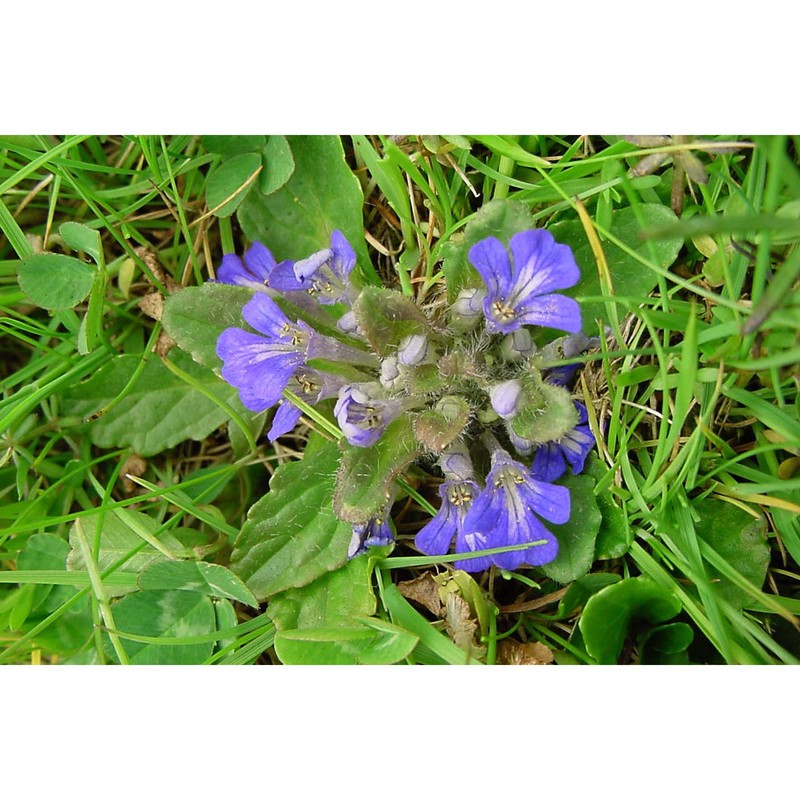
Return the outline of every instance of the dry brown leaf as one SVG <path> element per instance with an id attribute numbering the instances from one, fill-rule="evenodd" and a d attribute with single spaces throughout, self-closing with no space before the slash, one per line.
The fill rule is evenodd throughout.
<path id="1" fill-rule="evenodd" d="M 397 583 L 398 591 L 405 597 L 420 604 L 438 618 L 443 616 L 444 607 L 439 596 L 439 586 L 432 574 L 428 571 L 414 579 Z"/>
<path id="2" fill-rule="evenodd" d="M 485 654 L 486 648 L 475 641 L 478 630 L 477 620 L 471 617 L 471 608 L 464 598 L 453 592 L 446 594 L 445 602 L 446 606 L 446 613 L 445 617 L 446 631 L 456 645 L 475 658 L 480 658 Z"/>
<path id="3" fill-rule="evenodd" d="M 171 349 L 177 345 L 176 341 L 163 330 L 160 333 L 154 348 L 154 352 L 162 358 L 165 358 Z"/>
<path id="4" fill-rule="evenodd" d="M 159 282 L 166 287 L 167 291 L 171 294 L 179 290 L 183 287 L 172 278 L 161 266 L 154 251 L 144 247 L 139 247 L 134 249 L 134 253 L 144 262 Z M 145 277 L 150 280 L 149 276 L 145 272 Z"/>
<path id="5" fill-rule="evenodd" d="M 121 470 L 123 477 L 123 487 L 125 494 L 129 496 L 134 494 L 140 487 L 127 476 L 141 477 L 145 474 L 147 467 L 147 461 L 139 455 L 133 454 L 124 461 Z"/>
<path id="6" fill-rule="evenodd" d="M 497 653 L 497 663 L 511 665 L 540 665 L 553 663 L 554 658 L 552 650 L 544 644 L 537 642 L 523 643 L 513 639 L 505 639 L 498 642 Z"/>
<path id="7" fill-rule="evenodd" d="M 164 301 L 164 297 L 158 292 L 151 292 L 140 299 L 137 304 L 144 314 L 154 320 L 160 321 L 163 313 Z"/>

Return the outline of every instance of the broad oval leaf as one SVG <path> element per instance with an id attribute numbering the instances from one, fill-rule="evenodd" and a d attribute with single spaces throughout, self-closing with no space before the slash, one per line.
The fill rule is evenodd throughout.
<path id="1" fill-rule="evenodd" d="M 241 577 L 259 600 L 289 589 L 305 586 L 326 573 L 343 565 L 347 559 L 347 551 L 352 535 L 352 526 L 336 517 L 332 507 L 335 476 L 339 457 L 336 443 L 329 443 L 311 458 L 282 465 L 275 472 L 270 482 L 270 489 L 249 511 L 247 520 L 235 542 L 230 564 L 231 569 Z"/>
<path id="2" fill-rule="evenodd" d="M 414 434 L 412 417 L 404 415 L 391 423 L 376 444 L 370 447 L 356 447 L 345 443 L 337 476 L 334 500 L 334 509 L 340 518 L 355 524 L 366 523 L 384 508 L 390 496 L 390 488 L 393 480 L 416 458 L 423 452 Z"/>
<path id="3" fill-rule="evenodd" d="M 351 625 L 354 616 L 371 616 L 375 612 L 376 602 L 371 583 L 374 561 L 368 553 L 367 557 L 354 558 L 339 569 L 326 573 L 304 587 L 284 591 L 270 598 L 268 613 L 279 631 L 304 628 L 330 628 Z"/>
<path id="4" fill-rule="evenodd" d="M 201 137 L 202 144 L 209 152 L 216 153 L 226 157 L 230 157 L 245 153 L 250 153 L 258 151 L 264 146 L 266 139 L 265 135 L 206 135 Z"/>
<path id="5" fill-rule="evenodd" d="M 267 138 L 266 143 L 262 149 L 262 171 L 259 177 L 259 190 L 266 195 L 273 193 L 283 186 L 291 177 L 295 169 L 295 165 L 290 146 L 285 136 L 281 135 L 272 135 Z"/>
<path id="6" fill-rule="evenodd" d="M 555 560 L 541 567 L 542 571 L 550 578 L 562 584 L 569 583 L 587 574 L 591 568 L 594 559 L 595 543 L 602 519 L 594 492 L 594 479 L 585 475 L 570 476 L 559 483 L 569 487 L 571 509 L 569 521 L 562 525 L 547 524 L 559 542 L 559 552 Z"/>
<path id="7" fill-rule="evenodd" d="M 332 230 L 340 230 L 355 249 L 362 277 L 368 282 L 379 283 L 365 245 L 363 219 L 363 194 L 360 183 L 345 161 L 341 140 L 336 136 L 287 136 L 287 140 L 295 162 L 295 169 L 289 181 L 278 190 L 268 195 L 251 191 L 238 210 L 237 217 L 244 233 L 250 240 L 263 242 L 279 261 L 286 259 L 298 260 L 329 246 Z"/>
<path id="8" fill-rule="evenodd" d="M 619 558 L 627 553 L 633 541 L 634 535 L 629 523 L 624 506 L 617 505 L 609 489 L 598 491 L 595 487 L 595 495 L 598 507 L 602 516 L 602 520 L 596 541 L 595 560 L 603 560 Z M 584 474 L 591 475 L 597 483 L 608 474 L 608 469 L 594 453 L 590 453 L 585 465 Z"/>
<path id="9" fill-rule="evenodd" d="M 640 619 L 650 623 L 660 623 L 675 617 L 681 610 L 680 600 L 670 591 L 644 576 L 626 579 L 602 589 L 588 599 L 579 621 L 579 627 L 588 653 L 600 664 L 615 664 L 618 660 L 632 619 Z"/>
<path id="10" fill-rule="evenodd" d="M 375 627 L 361 626 L 283 631 L 275 636 L 275 652 L 284 664 L 305 665 L 353 665 L 364 664 L 371 665 L 394 664 L 405 658 L 418 643 L 417 637 L 398 627 L 381 620 L 373 620 Z"/>
<path id="11" fill-rule="evenodd" d="M 695 524 L 695 530 L 698 537 L 709 545 L 733 569 L 759 590 L 764 583 L 770 560 L 770 549 L 766 535 L 767 523 L 763 516 L 755 517 L 737 506 L 714 498 L 707 498 L 694 504 L 694 510 L 700 515 Z M 707 565 L 708 579 L 715 582 L 715 591 L 733 605 L 739 608 L 754 601 L 752 595 L 735 584 L 733 580 L 714 566 Z"/>
<path id="12" fill-rule="evenodd" d="M 216 617 L 212 600 L 203 594 L 181 591 L 153 591 L 138 591 L 116 602 L 112 607 L 114 620 L 118 631 L 143 636 L 165 638 L 185 638 L 210 634 L 216 630 Z M 122 644 L 131 664 L 168 665 L 178 664 L 189 665 L 202 663 L 210 656 L 213 648 L 213 641 L 187 644 L 165 644 L 145 643 L 122 638 Z M 106 649 L 109 657 L 116 660 L 115 655 L 106 638 Z"/>
<path id="13" fill-rule="evenodd" d="M 99 550 L 97 556 L 97 567 L 102 573 L 122 560 L 121 570 L 128 573 L 139 572 L 154 563 L 174 558 L 189 558 L 194 555 L 192 544 L 185 544 L 177 537 L 181 533 L 191 535 L 186 537 L 193 539 L 196 532 L 186 529 L 162 532 L 156 537 L 162 549 L 157 549 L 146 540 L 155 538 L 155 531 L 160 527 L 157 521 L 144 513 L 129 509 L 116 509 L 102 516 L 102 527 L 98 533 L 99 515 L 86 516 L 81 519 L 81 526 L 88 541 L 93 541 L 99 536 Z M 70 530 L 70 551 L 66 561 L 67 569 L 81 571 L 87 568 L 77 537 L 76 527 L 74 523 Z M 134 590 L 133 588 L 106 585 L 106 591 L 111 596 L 118 596 Z"/>
<path id="14" fill-rule="evenodd" d="M 654 239 L 647 243 L 640 236 L 645 230 L 677 222 L 677 218 L 670 208 L 657 203 L 641 204 L 637 210 L 625 208 L 614 213 L 610 233 L 628 247 L 648 260 L 652 253 L 658 267 L 665 269 L 673 264 L 683 244 L 683 240 L 679 238 Z M 606 308 L 603 302 L 585 302 L 581 298 L 602 295 L 598 267 L 582 224 L 576 219 L 553 224 L 549 229 L 559 242 L 570 245 L 581 272 L 581 281 L 574 287 L 564 291 L 580 301 L 584 332 L 590 335 L 597 332 L 596 319 L 608 323 Z M 646 297 L 658 283 L 658 274 L 610 241 L 603 241 L 602 246 L 607 261 L 614 294 L 623 296 Z M 641 225 L 637 216 L 637 211 L 643 220 Z"/>
<path id="15" fill-rule="evenodd" d="M 177 343 L 180 348 L 191 355 L 194 360 L 205 366 L 218 369 L 223 363 L 216 353 L 216 344 L 220 334 L 227 328 L 245 326 L 241 308 L 253 297 L 253 291 L 245 287 L 209 282 L 197 287 L 187 287 L 167 298 L 162 317 L 162 323 L 166 331 Z"/>
<path id="16" fill-rule="evenodd" d="M 188 439 L 201 441 L 228 419 L 228 412 L 171 371 L 155 358 L 151 358 L 122 400 L 97 420 L 89 423 L 88 433 L 93 443 L 100 447 L 130 447 L 143 456 L 154 455 Z M 87 417 L 115 399 L 125 389 L 141 361 L 141 356 L 122 355 L 114 358 L 87 381 L 72 387 L 64 393 L 64 413 Z M 219 398 L 240 408 L 235 390 L 206 368 L 196 363 L 185 353 L 175 348 L 168 356 L 173 362 Z"/>
<path id="17" fill-rule="evenodd" d="M 74 250 L 84 252 L 92 258 L 98 265 L 103 261 L 101 239 L 100 232 L 78 222 L 66 222 L 59 227 L 59 233 L 66 244 Z"/>
<path id="18" fill-rule="evenodd" d="M 228 598 L 255 608 L 259 605 L 252 593 L 240 579 L 228 569 L 222 565 L 203 562 L 167 561 L 152 564 L 141 573 L 137 582 L 141 590 L 159 589 L 168 590 L 192 591 L 219 598 Z"/>
<path id="19" fill-rule="evenodd" d="M 97 273 L 95 268 L 71 256 L 51 253 L 43 253 L 29 256 L 20 261 L 18 269 L 18 280 L 21 288 L 34 304 L 49 310 L 63 310 L 72 308 L 85 299 L 91 290 Z"/>
<path id="20" fill-rule="evenodd" d="M 253 176 L 261 167 L 261 156 L 256 153 L 246 153 L 223 161 L 211 175 L 208 180 L 206 190 L 206 200 L 209 207 L 217 217 L 223 218 L 230 217 L 241 204 L 248 193 L 253 187 L 254 181 Z"/>

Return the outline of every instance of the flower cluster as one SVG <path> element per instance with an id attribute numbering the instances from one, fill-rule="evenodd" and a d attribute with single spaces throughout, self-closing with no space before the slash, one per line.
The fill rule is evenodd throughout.
<path id="1" fill-rule="evenodd" d="M 248 286 L 254 293 L 241 312 L 251 330 L 230 327 L 218 337 L 217 352 L 223 362 L 222 377 L 238 389 L 244 407 L 257 412 L 278 405 L 267 437 L 272 441 L 292 431 L 302 415 L 292 398 L 311 405 L 333 400 L 332 413 L 351 448 L 373 448 L 395 421 L 410 414 L 422 463 L 435 464 L 443 475 L 438 513 L 416 534 L 415 547 L 427 555 L 446 555 L 454 544 L 457 567 L 474 573 L 494 566 L 510 570 L 549 563 L 558 556 L 558 538 L 544 523 L 563 524 L 571 517 L 569 489 L 556 483 L 568 470 L 579 473 L 594 442 L 586 408 L 572 399 L 567 387 L 577 367 L 558 364 L 584 351 L 592 343 L 582 333 L 578 302 L 558 292 L 575 285 L 580 275 L 571 250 L 544 230 L 526 230 L 511 236 L 508 247 L 492 236 L 475 243 L 467 253 L 476 278 L 443 313 L 439 302 L 423 309 L 399 292 L 359 286 L 355 250 L 339 230 L 332 233 L 329 246 L 298 261 L 277 261 L 263 244 L 256 242 L 242 256 L 226 255 L 216 277 L 219 282 Z M 393 541 L 389 505 L 354 527 L 348 557 Z M 542 327 L 567 332 L 568 336 L 547 343 L 540 340 Z"/>

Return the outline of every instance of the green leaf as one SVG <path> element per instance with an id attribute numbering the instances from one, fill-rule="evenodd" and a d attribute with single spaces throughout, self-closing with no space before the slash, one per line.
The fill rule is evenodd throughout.
<path id="1" fill-rule="evenodd" d="M 339 569 L 326 573 L 304 587 L 286 590 L 270 598 L 268 613 L 279 631 L 304 628 L 331 628 L 351 625 L 355 616 L 371 616 L 376 611 L 376 602 L 371 583 L 374 561 L 367 553 L 367 557 L 352 559 Z"/>
<path id="2" fill-rule="evenodd" d="M 263 135 L 209 135 L 201 137 L 202 144 L 209 152 L 216 153 L 226 157 L 230 157 L 245 153 L 252 153 L 258 151 L 264 146 L 267 138 Z"/>
<path id="3" fill-rule="evenodd" d="M 538 385 L 534 391 L 534 399 L 530 404 L 523 407 L 519 413 L 514 416 L 510 423 L 513 430 L 520 437 L 536 443 L 545 443 L 559 439 L 578 424 L 578 415 L 569 391 L 563 387 L 538 381 Z"/>
<path id="4" fill-rule="evenodd" d="M 423 312 L 413 301 L 396 291 L 377 287 L 365 287 L 353 304 L 353 311 L 359 326 L 375 352 L 381 356 L 387 356 L 394 353 L 403 338 L 412 334 L 430 334 L 430 326 Z"/>
<path id="5" fill-rule="evenodd" d="M 9 147 L 15 150 L 18 148 L 25 148 L 37 151 L 45 151 L 47 144 L 40 141 L 39 137 L 32 135 L 0 135 L 0 148 L 5 148 Z"/>
<path id="6" fill-rule="evenodd" d="M 60 613 L 57 619 L 36 634 L 33 640 L 38 647 L 61 656 L 76 652 L 85 646 L 92 637 L 94 630 L 94 624 L 88 595 L 66 611 Z M 48 599 L 47 603 L 37 610 L 37 614 L 45 615 L 55 611 L 63 605 L 64 599 L 50 609 L 51 602 L 55 599 L 56 591 Z M 65 589 L 68 587 L 57 587 L 57 589 Z"/>
<path id="7" fill-rule="evenodd" d="M 59 228 L 59 234 L 66 244 L 74 250 L 86 253 L 99 265 L 104 264 L 100 232 L 78 222 L 65 222 Z"/>
<path id="8" fill-rule="evenodd" d="M 88 425 L 89 437 L 97 447 L 129 447 L 144 456 L 154 455 L 188 439 L 201 441 L 229 418 L 224 409 L 171 372 L 157 358 L 151 358 L 123 399 L 102 416 Z M 64 391 L 64 414 L 87 417 L 109 403 L 122 393 L 141 361 L 141 356 L 121 355 L 113 359 L 88 380 Z M 209 370 L 196 363 L 185 353 L 174 348 L 169 357 L 173 362 L 219 398 L 240 408 L 235 390 Z"/>
<path id="9" fill-rule="evenodd" d="M 595 551 L 595 560 L 605 560 L 619 558 L 627 553 L 633 541 L 634 535 L 628 521 L 624 508 L 617 505 L 611 492 L 607 489 L 599 491 L 595 488 L 596 501 L 602 517 L 600 529 L 598 533 Z M 598 482 L 607 475 L 608 469 L 592 452 L 587 459 L 583 473 L 591 476 Z"/>
<path id="10" fill-rule="evenodd" d="M 559 552 L 555 560 L 541 567 L 542 571 L 550 578 L 562 584 L 569 583 L 589 573 L 594 559 L 595 542 L 602 518 L 594 494 L 594 479 L 586 475 L 570 476 L 560 482 L 570 490 L 571 513 L 569 521 L 562 525 L 548 525 L 559 541 Z"/>
<path id="11" fill-rule="evenodd" d="M 57 570 L 65 568 L 70 547 L 66 540 L 54 534 L 47 533 L 31 534 L 17 559 L 16 566 L 18 570 Z M 43 585 L 35 586 L 33 598 L 32 609 L 36 609 L 46 601 L 51 593 L 55 595 L 58 601 L 62 602 L 69 598 L 75 591 L 70 587 L 58 587 Z M 47 604 L 52 607 L 52 602 Z"/>
<path id="12" fill-rule="evenodd" d="M 223 363 L 216 353 L 216 342 L 223 330 L 232 327 L 245 327 L 241 309 L 253 296 L 253 291 L 244 287 L 209 282 L 197 287 L 187 287 L 167 298 L 162 317 L 162 323 L 166 331 L 177 343 L 180 348 L 191 355 L 195 361 L 205 366 L 218 369 Z"/>
<path id="13" fill-rule="evenodd" d="M 681 622 L 675 622 L 656 627 L 647 632 L 643 637 L 640 646 L 643 650 L 655 651 L 670 655 L 674 655 L 686 650 L 691 644 L 694 638 L 694 631 L 688 624 Z"/>
<path id="14" fill-rule="evenodd" d="M 167 561 L 148 566 L 140 575 L 138 581 L 140 589 L 145 590 L 154 589 L 192 591 L 219 598 L 229 598 L 257 609 L 258 603 L 253 595 L 243 582 L 227 568 L 221 565 L 202 562 L 189 562 Z"/>
<path id="15" fill-rule="evenodd" d="M 333 501 L 336 514 L 339 518 L 355 524 L 366 523 L 385 507 L 390 495 L 390 488 L 393 481 L 409 464 L 423 452 L 414 436 L 412 420 L 409 415 L 404 415 L 391 423 L 376 444 L 370 447 L 356 447 L 344 443 L 340 467 L 336 477 L 336 487 Z"/>
<path id="16" fill-rule="evenodd" d="M 141 512 L 126 509 L 123 517 L 112 511 L 103 516 L 97 564 L 101 573 L 122 559 L 127 559 L 122 568 L 126 572 L 139 572 L 156 562 L 168 560 L 168 556 L 147 542 L 133 529 L 132 525 L 144 532 L 145 536 L 153 537 L 160 524 L 156 520 Z M 157 538 L 162 547 L 177 558 L 190 558 L 194 553 L 175 536 L 176 532 L 162 532 Z M 87 568 L 76 535 L 75 524 L 70 529 L 70 551 L 67 561 L 67 569 L 81 571 Z M 89 542 L 94 542 L 100 521 L 98 516 L 88 516 L 81 519 L 83 531 Z M 132 590 L 124 587 L 116 587 L 106 584 L 106 590 L 110 597 L 125 594 Z M 128 558 L 132 551 L 137 551 Z"/>
<path id="17" fill-rule="evenodd" d="M 446 396 L 437 403 L 436 407 L 421 412 L 413 419 L 413 427 L 416 438 L 423 447 L 435 453 L 440 453 L 460 436 L 469 420 L 471 412 L 469 404 L 462 397 L 454 396 Z"/>
<path id="18" fill-rule="evenodd" d="M 28 584 L 23 586 L 15 593 L 14 597 L 15 601 L 8 617 L 8 626 L 10 630 L 17 631 L 22 628 L 33 608 L 36 586 Z"/>
<path id="19" fill-rule="evenodd" d="M 641 233 L 649 228 L 677 221 L 675 214 L 666 206 L 655 203 L 640 205 L 637 210 L 643 219 L 643 226 L 638 223 L 635 210 L 629 207 L 614 213 L 610 233 L 645 258 L 649 258 L 654 254 L 657 266 L 665 269 L 673 264 L 683 244 L 681 238 L 670 238 L 653 240 L 649 243 L 642 242 Z M 596 261 L 581 223 L 575 219 L 553 224 L 549 229 L 558 242 L 569 245 L 572 249 L 581 272 L 581 280 L 576 286 L 563 292 L 580 300 L 584 331 L 590 334 L 596 333 L 595 318 L 605 322 L 609 322 L 605 306 L 602 302 L 582 302 L 581 297 L 601 295 L 600 280 Z M 639 261 L 609 241 L 602 242 L 615 294 L 645 298 L 657 284 L 659 276 Z"/>
<path id="20" fill-rule="evenodd" d="M 670 591 L 645 576 L 625 579 L 601 590 L 588 599 L 579 621 L 579 626 L 587 652 L 600 664 L 614 664 L 618 661 L 630 625 L 633 620 L 641 620 L 651 623 L 663 622 L 677 615 L 681 609 L 680 600 Z"/>
<path id="21" fill-rule="evenodd" d="M 406 631 L 382 620 L 370 620 L 370 626 L 344 627 L 329 629 L 304 629 L 279 632 L 275 638 L 275 652 L 284 664 L 328 665 L 393 664 L 405 658 L 417 644 L 418 639 Z"/>
<path id="22" fill-rule="evenodd" d="M 206 190 L 206 201 L 210 209 L 214 209 L 214 215 L 220 218 L 230 217 L 241 204 L 253 186 L 252 176 L 261 168 L 261 158 L 259 154 L 253 153 L 246 153 L 234 157 L 221 163 L 208 179 Z"/>
<path id="23" fill-rule="evenodd" d="M 90 292 L 95 279 L 97 269 L 71 256 L 49 253 L 30 255 L 19 262 L 18 279 L 21 288 L 33 303 L 48 310 L 62 310 L 72 308 L 82 301 Z"/>
<path id="24" fill-rule="evenodd" d="M 342 144 L 338 136 L 288 136 L 287 140 L 295 161 L 295 170 L 290 179 L 283 187 L 269 195 L 258 192 L 251 192 L 238 210 L 238 220 L 248 239 L 262 241 L 279 261 L 286 259 L 298 260 L 329 246 L 331 233 L 338 228 L 355 249 L 363 278 L 372 283 L 379 283 L 371 265 L 364 238 L 363 215 L 363 195 L 360 183 L 345 161 Z"/>
<path id="25" fill-rule="evenodd" d="M 272 135 L 267 138 L 265 146 L 261 149 L 263 169 L 259 177 L 259 189 L 265 195 L 271 194 L 281 188 L 291 177 L 295 169 L 295 165 L 290 146 L 285 136 L 279 135 Z"/>
<path id="26" fill-rule="evenodd" d="M 213 633 L 216 629 L 216 619 L 213 603 L 209 597 L 194 592 L 153 590 L 136 592 L 116 602 L 112 607 L 115 625 L 119 632 L 151 637 L 192 637 Z M 163 644 L 145 643 L 122 638 L 123 646 L 132 664 L 170 665 L 175 664 L 200 664 L 210 656 L 213 648 L 213 641 L 191 644 Z M 114 653 L 106 639 L 106 649 L 110 658 L 115 658 Z"/>
<path id="27" fill-rule="evenodd" d="M 352 535 L 352 526 L 335 517 L 332 508 L 332 498 L 339 455 L 336 443 L 329 443 L 311 458 L 278 466 L 270 482 L 270 490 L 250 508 L 248 518 L 235 542 L 230 564 L 231 569 L 241 577 L 259 600 L 289 589 L 307 585 L 322 575 L 343 565 L 347 559 L 347 551 Z"/>
<path id="28" fill-rule="evenodd" d="M 462 233 L 454 234 L 442 248 L 443 263 L 442 270 L 445 276 L 449 301 L 453 302 L 462 288 L 483 287 L 484 284 L 478 272 L 468 261 L 468 252 L 473 245 L 486 237 L 493 236 L 499 239 L 506 245 L 514 234 L 524 230 L 529 230 L 537 227 L 526 204 L 519 201 L 509 200 L 494 200 L 487 203 L 470 219 Z"/>
<path id="29" fill-rule="evenodd" d="M 763 586 L 770 560 L 770 549 L 766 536 L 766 521 L 762 515 L 756 518 L 742 509 L 729 503 L 712 498 L 706 498 L 694 504 L 694 511 L 700 516 L 695 523 L 695 531 L 698 537 L 708 544 L 727 564 L 758 589 Z M 711 565 L 706 565 L 709 581 L 715 581 L 715 589 L 726 601 L 739 608 L 754 601 L 752 596 Z"/>
<path id="30" fill-rule="evenodd" d="M 614 573 L 592 573 L 575 580 L 569 587 L 559 602 L 557 610 L 558 617 L 562 618 L 570 616 L 582 607 L 590 597 L 598 591 L 621 580 L 621 576 Z"/>
<path id="31" fill-rule="evenodd" d="M 221 631 L 233 628 L 238 624 L 238 619 L 235 607 L 228 599 L 221 599 L 214 601 L 214 606 L 217 630 Z M 220 639 L 216 644 L 217 651 L 235 643 L 236 639 L 232 636 L 228 638 Z"/>
<path id="32" fill-rule="evenodd" d="M 37 634 L 34 639 L 36 646 L 59 655 L 74 652 L 85 644 L 93 634 L 94 626 L 88 596 L 70 608 Z M 66 569 L 70 547 L 66 540 L 54 534 L 42 533 L 30 536 L 17 559 L 17 570 L 43 570 L 62 571 Z M 24 586 L 23 600 L 27 602 L 27 608 L 16 607 L 11 622 L 15 622 L 24 615 L 25 628 L 31 628 L 43 618 L 62 607 L 77 592 L 73 586 L 40 584 Z"/>

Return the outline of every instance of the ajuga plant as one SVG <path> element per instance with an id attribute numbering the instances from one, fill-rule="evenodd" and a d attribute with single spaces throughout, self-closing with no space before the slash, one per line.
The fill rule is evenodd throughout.
<path id="1" fill-rule="evenodd" d="M 577 367 L 557 366 L 561 360 L 573 358 L 592 344 L 582 332 L 579 305 L 560 291 L 575 285 L 581 277 L 571 250 L 542 228 L 519 231 L 505 244 L 491 235 L 476 242 L 467 253 L 476 278 L 448 304 L 417 305 L 411 297 L 385 287 L 355 285 L 356 252 L 341 232 L 333 231 L 329 247 L 295 261 L 277 262 L 265 245 L 257 241 L 241 256 L 225 255 L 216 280 L 250 287 L 254 293 L 241 312 L 247 326 L 226 328 L 216 341 L 224 379 L 238 390 L 243 405 L 256 413 L 277 405 L 268 434 L 270 442 L 291 431 L 301 419 L 301 407 L 335 399 L 333 414 L 343 436 L 333 504 L 337 518 L 352 525 L 350 559 L 394 540 L 390 511 L 395 493 L 395 481 L 413 461 L 441 477 L 439 510 L 417 533 L 414 546 L 425 555 L 445 555 L 454 547 L 457 568 L 476 573 L 494 565 L 508 570 L 548 564 L 559 554 L 559 539 L 549 526 L 566 524 L 571 515 L 570 489 L 555 483 L 568 469 L 579 474 L 594 443 L 585 407 L 572 399 L 569 386 Z"/>

